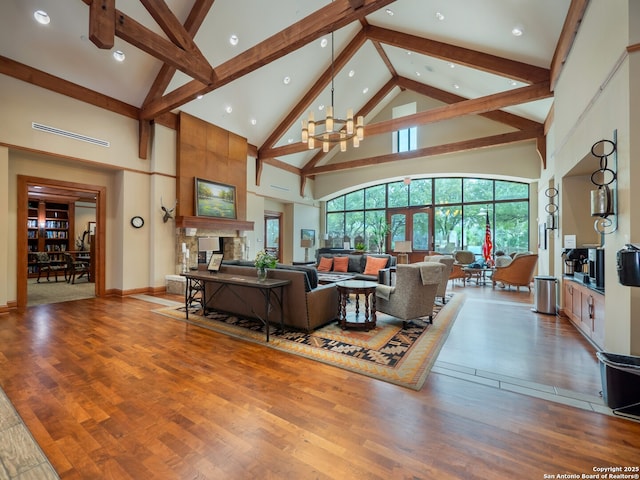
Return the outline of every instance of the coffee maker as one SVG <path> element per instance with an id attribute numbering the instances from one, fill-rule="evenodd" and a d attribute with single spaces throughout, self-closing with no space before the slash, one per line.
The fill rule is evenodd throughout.
<path id="1" fill-rule="evenodd" d="M 582 266 L 588 257 L 588 253 L 587 249 L 577 248 L 572 249 L 567 249 L 563 252 L 562 256 L 564 260 L 564 275 L 573 276 L 575 272 L 582 272 Z"/>
<path id="2" fill-rule="evenodd" d="M 604 249 L 600 248 L 588 248 L 588 272 L 591 284 L 595 285 L 595 288 L 604 289 L 604 279 L 605 275 L 604 268 Z"/>

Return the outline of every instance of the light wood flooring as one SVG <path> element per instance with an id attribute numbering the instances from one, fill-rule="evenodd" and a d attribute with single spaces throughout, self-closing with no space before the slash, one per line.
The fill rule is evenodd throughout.
<path id="1" fill-rule="evenodd" d="M 593 347 L 563 318 L 531 312 L 533 294 L 472 285 L 464 287 L 457 285 L 451 289 L 466 300 L 436 364 L 421 391 L 417 392 L 179 322 L 151 312 L 160 306 L 138 298 L 99 298 L 37 306 L 0 317 L 0 385 L 61 479 L 85 479 L 539 479 L 558 474 L 592 474 L 594 467 L 640 465 L 640 423 L 608 415 L 598 396 L 601 375 Z M 17 463 L 26 456 L 0 436 L 0 458 L 9 478 L 52 478 Z M 164 295 L 165 299 L 180 301 L 178 296 Z"/>

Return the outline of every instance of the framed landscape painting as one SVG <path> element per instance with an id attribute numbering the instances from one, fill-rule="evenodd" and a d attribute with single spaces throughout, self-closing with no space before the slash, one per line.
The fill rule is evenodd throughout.
<path id="1" fill-rule="evenodd" d="M 195 178 L 195 198 L 196 216 L 203 216 L 236 219 L 236 191 L 234 186 L 219 183 L 199 178 Z"/>

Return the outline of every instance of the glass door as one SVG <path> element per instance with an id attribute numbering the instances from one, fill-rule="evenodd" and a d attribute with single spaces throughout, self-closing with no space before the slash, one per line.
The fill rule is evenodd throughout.
<path id="1" fill-rule="evenodd" d="M 269 253 L 277 258 L 279 262 L 283 261 L 280 257 L 281 251 L 281 224 L 282 214 L 279 212 L 265 212 L 264 219 L 265 230 L 264 235 L 265 252 Z"/>
<path id="2" fill-rule="evenodd" d="M 388 221 L 391 227 L 389 238 L 390 243 L 387 247 L 389 252 L 404 253 L 396 250 L 396 242 L 407 241 L 411 241 L 411 251 L 415 254 L 409 256 L 410 261 L 417 261 L 422 260 L 429 250 L 433 250 L 432 246 L 433 242 L 432 212 L 430 207 L 419 207 L 421 208 L 395 209 L 389 211 Z"/>

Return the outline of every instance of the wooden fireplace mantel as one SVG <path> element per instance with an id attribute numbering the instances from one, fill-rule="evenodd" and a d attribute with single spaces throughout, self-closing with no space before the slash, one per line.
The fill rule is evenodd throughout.
<path id="1" fill-rule="evenodd" d="M 233 219 L 205 217 L 191 216 L 178 216 L 176 219 L 176 227 L 181 228 L 199 228 L 211 230 L 229 230 L 252 231 L 254 230 L 254 222 Z"/>

